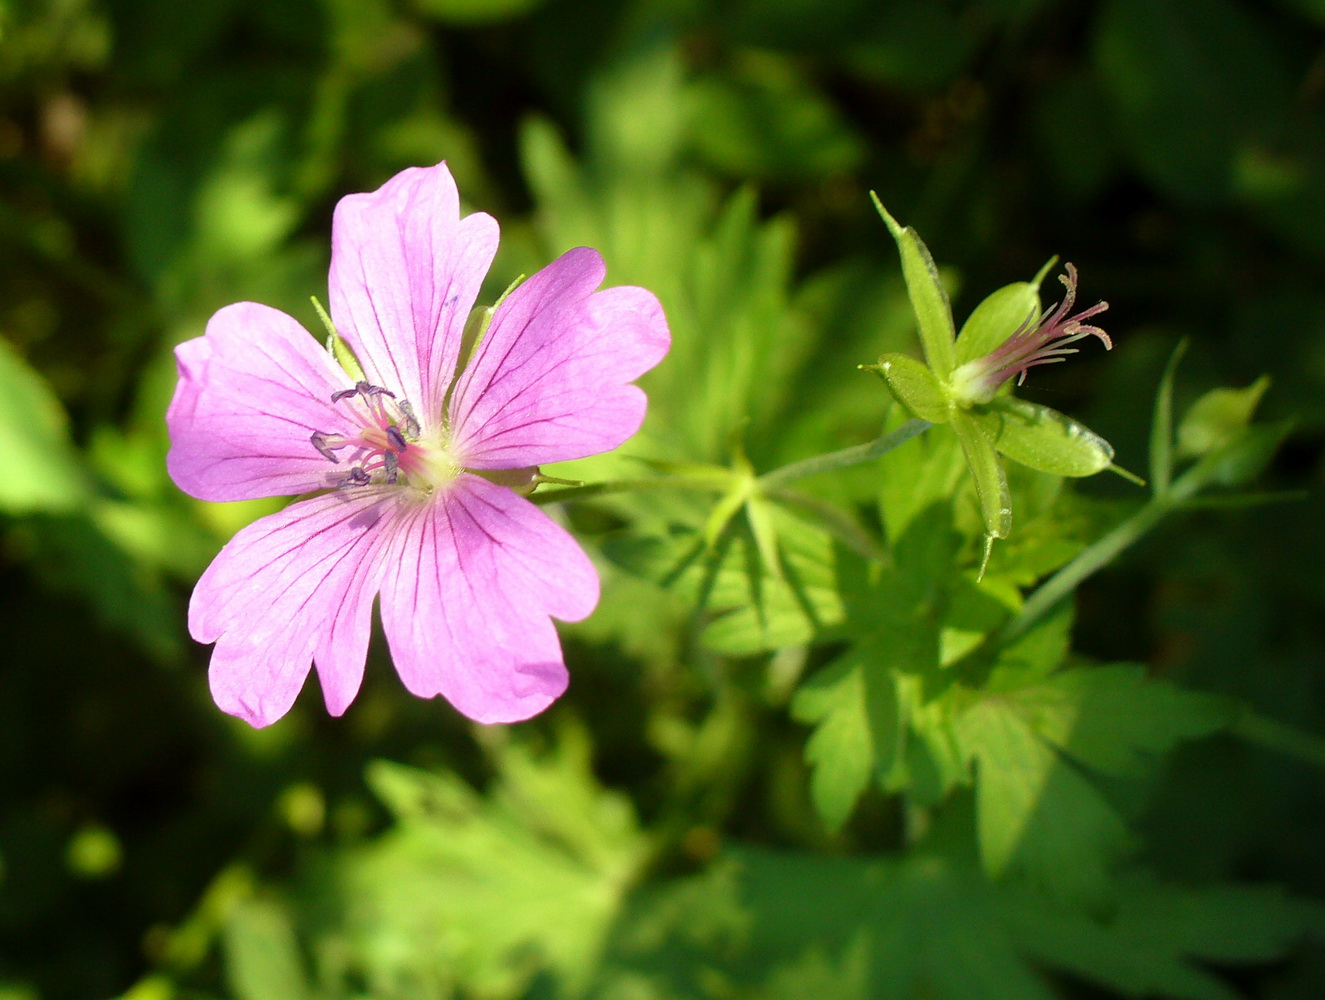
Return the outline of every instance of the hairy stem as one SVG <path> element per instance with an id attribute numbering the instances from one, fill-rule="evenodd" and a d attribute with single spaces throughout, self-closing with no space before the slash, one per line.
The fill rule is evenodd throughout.
<path id="1" fill-rule="evenodd" d="M 864 444 L 816 456 L 786 465 L 763 475 L 759 479 L 762 486 L 767 487 L 780 485 L 813 475 L 868 462 L 900 446 L 932 426 L 930 422 L 913 418 L 891 433 Z"/>
<path id="2" fill-rule="evenodd" d="M 529 497 L 536 505 L 571 500 L 580 500 L 617 493 L 674 489 L 685 491 L 723 494 L 730 490 L 734 473 L 716 468 L 697 473 L 684 473 L 635 479 L 610 480 L 538 492 Z M 896 448 L 918 435 L 932 425 L 927 421 L 912 419 L 893 432 L 867 443 L 820 455 L 786 465 L 758 477 L 758 483 L 762 488 L 777 487 L 798 479 L 871 461 Z"/>

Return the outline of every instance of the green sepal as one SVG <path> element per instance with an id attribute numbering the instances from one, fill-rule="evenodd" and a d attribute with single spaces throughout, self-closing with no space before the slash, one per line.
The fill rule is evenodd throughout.
<path id="1" fill-rule="evenodd" d="M 914 229 L 900 226 L 886 210 L 875 193 L 871 192 L 873 203 L 888 227 L 898 246 L 902 267 L 923 350 L 929 366 L 940 379 L 947 378 L 955 367 L 955 329 L 949 302 L 940 280 L 937 268 L 927 248 Z"/>
<path id="2" fill-rule="evenodd" d="M 1269 376 L 1263 374 L 1256 382 L 1242 389 L 1216 388 L 1206 393 L 1195 402 L 1182 419 L 1177 434 L 1178 453 L 1183 457 L 1197 457 L 1208 454 L 1231 443 L 1248 430 L 1254 410 L 1270 384 Z"/>
<path id="3" fill-rule="evenodd" d="M 326 348 L 340 366 L 357 382 L 365 379 L 364 372 L 353 350 L 337 331 L 332 320 L 316 296 L 312 296 L 311 301 L 327 332 Z"/>
<path id="4" fill-rule="evenodd" d="M 1042 309 L 1038 292 L 1039 282 L 1015 282 L 1000 288 L 985 298 L 968 317 L 957 337 L 955 351 L 956 362 L 958 366 L 990 354 L 1026 325 L 1038 321 Z"/>
<path id="5" fill-rule="evenodd" d="M 466 320 L 462 333 L 462 337 L 457 359 L 456 377 L 463 373 L 486 334 L 495 313 L 495 306 L 479 306 L 472 310 Z"/>
<path id="6" fill-rule="evenodd" d="M 895 399 L 912 415 L 932 423 L 948 423 L 950 406 L 947 392 L 929 367 L 907 355 L 896 353 L 889 353 L 881 356 L 877 365 L 860 366 L 865 370 L 873 371 L 883 379 Z"/>
<path id="7" fill-rule="evenodd" d="M 1036 470 L 1060 476 L 1081 477 L 1093 475 L 1110 467 L 1114 453 L 1111 445 L 1084 425 L 1049 407 L 1010 396 L 1001 396 L 972 412 L 973 417 L 1000 453 L 1012 460 Z"/>
<path id="8" fill-rule="evenodd" d="M 992 440 L 972 412 L 954 407 L 951 412 L 951 423 L 960 440 L 967 464 L 973 476 L 988 538 L 1006 538 L 1010 532 L 1012 517 L 1010 493 L 1005 475 Z"/>

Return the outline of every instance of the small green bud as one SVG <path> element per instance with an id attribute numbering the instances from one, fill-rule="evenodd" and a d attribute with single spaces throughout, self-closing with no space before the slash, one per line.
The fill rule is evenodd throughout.
<path id="1" fill-rule="evenodd" d="M 1178 453 L 1184 457 L 1199 457 L 1226 446 L 1247 432 L 1255 409 L 1270 383 L 1269 376 L 1264 375 L 1251 385 L 1241 389 L 1219 388 L 1207 392 L 1190 408 L 1179 426 L 1177 435 Z"/>

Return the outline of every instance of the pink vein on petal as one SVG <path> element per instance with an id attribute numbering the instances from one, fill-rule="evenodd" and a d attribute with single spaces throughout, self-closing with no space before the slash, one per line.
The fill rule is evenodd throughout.
<path id="1" fill-rule="evenodd" d="M 338 330 L 357 354 L 369 381 L 406 397 L 426 422 L 436 422 L 455 368 L 463 329 L 498 244 L 498 226 L 493 218 L 480 212 L 461 219 L 456 185 L 444 163 L 431 168 L 412 168 L 395 176 L 375 192 L 348 196 L 339 201 L 334 215 L 332 261 L 329 283 L 332 315 Z"/>
<path id="2" fill-rule="evenodd" d="M 571 250 L 516 288 L 499 307 L 483 342 L 458 382 L 450 407 L 457 447 L 472 469 L 495 469 L 537 465 L 586 456 L 615 448 L 635 433 L 642 421 L 647 400 L 641 390 L 628 384 L 662 359 L 671 340 L 657 297 L 643 289 L 627 286 L 595 292 L 605 273 L 600 255 L 588 247 Z"/>

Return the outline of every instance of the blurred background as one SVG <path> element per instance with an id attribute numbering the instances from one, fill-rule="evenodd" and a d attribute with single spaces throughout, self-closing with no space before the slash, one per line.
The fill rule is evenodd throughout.
<path id="1" fill-rule="evenodd" d="M 164 474 L 164 412 L 175 378 L 171 349 L 233 300 L 268 302 L 318 330 L 309 295 L 325 298 L 331 212 L 339 196 L 373 189 L 402 167 L 448 161 L 468 206 L 499 218 L 504 240 L 485 298 L 579 242 L 604 251 L 610 284 L 645 284 L 663 297 L 679 346 L 649 384 L 660 402 L 650 427 L 678 459 L 723 460 L 731 428 L 751 419 L 750 455 L 760 469 L 876 435 L 883 391 L 853 367 L 904 341 L 910 322 L 891 240 L 869 204 L 869 190 L 923 235 L 950 279 L 958 321 L 990 289 L 1031 276 L 1053 253 L 1079 266 L 1084 303 L 1107 297 L 1115 350 L 1032 376 L 1025 395 L 1079 417 L 1114 443 L 1121 464 L 1144 472 L 1150 409 L 1163 365 L 1181 337 L 1191 342 L 1176 385 L 1180 409 L 1206 389 L 1272 377 L 1261 412 L 1294 428 L 1260 486 L 1298 499 L 1175 519 L 1082 591 L 1075 645 L 1086 656 L 1137 661 L 1199 690 L 1238 696 L 1281 722 L 1325 732 L 1325 533 L 1320 530 L 1325 418 L 1325 2 L 1295 0 L 0 0 L 0 999 L 360 997 L 837 996 L 805 969 L 783 984 L 686 959 L 690 986 L 675 986 L 650 922 L 622 923 L 621 894 L 699 869 L 727 840 L 841 856 L 890 848 L 880 804 L 835 836 L 816 824 L 804 792 L 804 727 L 766 710 L 737 757 L 682 774 L 674 746 L 701 738 L 716 698 L 709 660 L 685 656 L 687 611 L 624 577 L 611 579 L 603 613 L 564 632 L 573 682 L 564 703 L 516 732 L 473 729 L 445 704 L 410 700 L 375 646 L 364 691 L 342 720 L 328 719 L 312 682 L 288 719 L 259 733 L 217 712 L 206 693 L 207 650 L 188 639 L 184 615 L 191 584 L 232 531 L 280 504 L 203 505 L 180 494 Z M 1325 898 L 1325 775 L 1287 757 L 1219 737 L 1180 752 L 1138 824 L 1145 862 L 1177 881 L 1255 880 L 1305 900 Z M 1325 948 L 1287 937 L 1223 977 L 1228 992 L 1163 992 L 1163 996 L 1325 997 Z M 640 844 L 676 829 L 683 850 L 639 880 Z M 1055 996 L 1121 995 L 1063 974 Z M 738 328 L 759 348 L 733 361 L 716 348 Z M 618 522 L 587 509 L 576 524 L 588 538 Z M 606 979 L 604 954 L 651 955 Z M 1129 489 L 1121 482 L 1086 485 L 1103 500 Z"/>

